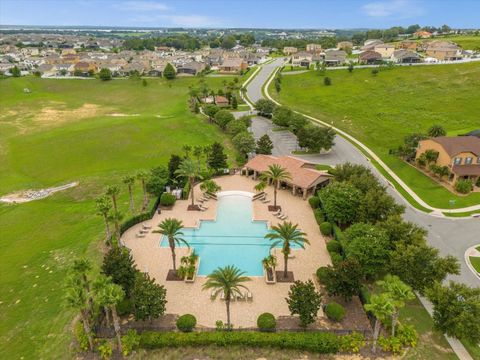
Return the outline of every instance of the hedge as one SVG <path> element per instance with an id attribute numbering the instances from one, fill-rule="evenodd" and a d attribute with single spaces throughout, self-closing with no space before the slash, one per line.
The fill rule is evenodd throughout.
<path id="1" fill-rule="evenodd" d="M 332 230 L 334 239 L 340 242 L 341 244 L 344 239 L 344 235 L 342 230 L 335 224 L 333 224 Z"/>
<path id="2" fill-rule="evenodd" d="M 122 235 L 126 230 L 135 225 L 144 221 L 149 220 L 152 218 L 155 213 L 155 212 L 159 205 L 160 201 L 160 197 L 158 197 L 149 211 L 134 216 L 128 219 L 120 225 L 120 234 Z"/>
<path id="3" fill-rule="evenodd" d="M 265 332 L 239 332 L 197 332 L 187 333 L 165 332 L 146 332 L 141 335 L 140 347 L 147 349 L 152 349 L 170 347 L 199 346 L 207 346 L 211 345 L 222 346 L 237 346 L 262 347 L 284 349 L 301 350 L 325 354 L 330 353 L 337 353 L 339 350 L 340 338 L 333 333 L 323 332 L 303 332 L 299 333 L 283 332 L 273 333 Z"/>
<path id="4" fill-rule="evenodd" d="M 175 204 L 176 198 L 175 196 L 169 193 L 165 192 L 161 194 L 160 201 L 160 205 L 165 206 L 171 206 Z"/>
<path id="5" fill-rule="evenodd" d="M 332 234 L 332 227 L 331 223 L 327 222 L 324 222 L 320 224 L 320 230 L 322 234 L 322 235 L 329 236 Z"/>
<path id="6" fill-rule="evenodd" d="M 324 214 L 322 210 L 319 208 L 318 208 L 314 210 L 314 214 L 316 221 L 318 225 L 322 224 L 325 220 Z"/>
<path id="7" fill-rule="evenodd" d="M 341 254 L 342 252 L 342 246 L 339 242 L 335 240 L 332 240 L 328 242 L 326 246 L 328 251 L 330 254 L 335 253 Z"/>
<path id="8" fill-rule="evenodd" d="M 319 207 L 320 203 L 320 199 L 318 197 L 314 196 L 313 196 L 308 199 L 310 205 L 312 209 L 315 209 Z"/>

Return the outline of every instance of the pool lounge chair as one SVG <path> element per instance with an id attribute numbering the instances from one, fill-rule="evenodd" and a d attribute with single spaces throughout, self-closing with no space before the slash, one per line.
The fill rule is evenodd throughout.
<path id="1" fill-rule="evenodd" d="M 145 224 L 141 227 L 145 230 L 148 230 L 152 228 L 152 226 L 146 225 Z"/>
<path id="2" fill-rule="evenodd" d="M 248 290 L 245 294 L 245 296 L 247 300 L 247 301 L 251 301 L 253 300 L 253 296 L 251 292 L 249 291 Z"/>
<path id="3" fill-rule="evenodd" d="M 270 203 L 271 200 L 263 199 L 260 200 L 260 201 L 265 204 Z"/>
<path id="4" fill-rule="evenodd" d="M 246 300 L 246 295 L 241 293 L 240 293 L 236 295 L 236 300 L 238 301 L 242 301 Z"/>
<path id="5" fill-rule="evenodd" d="M 220 297 L 221 300 L 225 300 L 225 295 L 223 291 L 222 290 Z"/>
<path id="6" fill-rule="evenodd" d="M 285 220 L 289 217 L 287 215 L 283 214 L 279 215 L 281 216 L 276 216 L 281 220 Z"/>
<path id="7" fill-rule="evenodd" d="M 277 216 L 281 214 L 283 212 L 280 210 L 278 210 L 272 214 L 275 216 Z"/>
<path id="8" fill-rule="evenodd" d="M 136 236 L 138 238 L 144 238 L 145 236 L 145 234 L 139 233 L 137 233 Z"/>

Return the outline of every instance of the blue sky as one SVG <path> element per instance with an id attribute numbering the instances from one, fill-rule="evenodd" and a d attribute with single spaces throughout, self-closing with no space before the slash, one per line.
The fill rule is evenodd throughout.
<path id="1" fill-rule="evenodd" d="M 48 25 L 71 26 L 78 25 L 152 27 L 242 27 L 277 28 L 385 28 L 397 25 L 405 26 L 413 24 L 441 26 L 445 23 L 453 27 L 466 28 L 480 28 L 480 0 L 297 0 L 242 0 L 238 1 L 226 0 L 132 0 L 0 0 L 0 25 Z"/>

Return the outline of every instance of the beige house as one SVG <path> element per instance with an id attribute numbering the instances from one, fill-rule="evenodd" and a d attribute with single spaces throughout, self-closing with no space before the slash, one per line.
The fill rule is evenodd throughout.
<path id="1" fill-rule="evenodd" d="M 337 44 L 337 49 L 347 51 L 352 49 L 353 47 L 353 43 L 349 41 L 342 41 Z"/>
<path id="2" fill-rule="evenodd" d="M 435 58 L 438 60 L 443 61 L 456 60 L 461 59 L 462 55 L 461 54 L 461 49 L 455 44 L 450 42 L 442 41 L 434 41 L 426 45 L 426 49 L 425 51 L 427 56 Z"/>
<path id="3" fill-rule="evenodd" d="M 288 47 L 288 46 L 283 48 L 283 53 L 287 55 L 290 55 L 295 53 L 299 51 L 298 50 L 296 47 Z"/>
<path id="4" fill-rule="evenodd" d="M 223 61 L 223 62 L 219 67 L 219 71 L 223 73 L 239 73 L 244 70 L 247 69 L 248 65 L 243 59 L 239 58 L 228 58 Z"/>
<path id="5" fill-rule="evenodd" d="M 380 54 L 383 59 L 387 59 L 391 57 L 393 54 L 395 50 L 395 46 L 392 44 L 379 44 L 374 47 L 374 51 Z"/>
<path id="6" fill-rule="evenodd" d="M 322 51 L 322 46 L 319 44 L 307 44 L 306 47 L 306 51 L 309 52 L 314 53 L 318 53 Z"/>
<path id="7" fill-rule="evenodd" d="M 467 136 L 449 137 L 443 136 L 420 141 L 416 154 L 416 160 L 429 149 L 438 152 L 438 157 L 435 163 L 440 166 L 447 166 L 451 173 L 447 181 L 453 184 L 459 179 L 471 179 L 475 184 L 480 176 L 480 138 L 473 136 Z"/>
<path id="8" fill-rule="evenodd" d="M 302 52 L 298 52 L 292 55 L 292 65 L 297 66 L 309 66 L 312 62 L 313 57 L 312 53 L 303 51 Z"/>

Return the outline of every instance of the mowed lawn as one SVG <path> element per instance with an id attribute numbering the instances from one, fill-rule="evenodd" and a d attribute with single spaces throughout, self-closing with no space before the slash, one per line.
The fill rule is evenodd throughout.
<path id="1" fill-rule="evenodd" d="M 145 88 L 140 80 L 118 80 L 107 82 L 96 80 L 49 80 L 30 77 L 0 80 L 0 195 L 26 189 L 37 189 L 79 180 L 79 186 L 46 199 L 18 205 L 0 205 L 0 353 L 4 359 L 40 359 L 69 358 L 70 325 L 75 314 L 64 307 L 62 286 L 66 267 L 78 256 L 90 257 L 98 267 L 101 259 L 99 251 L 104 229 L 101 219 L 95 215 L 94 200 L 110 184 L 122 185 L 122 194 L 119 202 L 124 215 L 129 217 L 127 189 L 121 183 L 122 176 L 158 165 L 166 165 L 171 153 L 183 154 L 182 145 L 208 145 L 217 140 L 226 146 L 231 160 L 235 155 L 227 138 L 213 125 L 206 123 L 204 119 L 189 112 L 187 104 L 188 87 L 197 83 L 199 79 L 177 79 L 170 83 L 160 79 L 149 79 Z M 224 78 L 206 78 L 207 82 L 219 89 Z M 135 184 L 137 204 L 141 196 L 140 184 Z M 31 93 L 24 93 L 23 88 L 31 89 Z"/>
<path id="2" fill-rule="evenodd" d="M 459 36 L 458 36 L 435 37 L 434 40 L 444 40 L 451 41 L 456 43 L 464 49 L 467 50 L 476 50 L 480 49 L 480 35 L 474 36 L 476 35 L 461 35 Z"/>
<path id="3" fill-rule="evenodd" d="M 371 73 L 371 69 L 355 69 L 351 74 L 346 70 L 333 70 L 326 73 L 332 80 L 332 86 L 325 86 L 321 75 L 315 71 L 282 77 L 282 91 L 277 95 L 272 85 L 269 89 L 270 94 L 283 104 L 332 124 L 354 136 L 368 146 L 419 195 L 431 206 L 442 208 L 451 208 L 449 200 L 455 200 L 454 207 L 459 208 L 480 203 L 480 193 L 474 193 L 467 196 L 457 196 L 452 193 L 395 156 L 388 154 L 390 149 L 395 149 L 402 144 L 404 136 L 414 133 L 425 132 L 434 124 L 442 125 L 450 134 L 460 134 L 480 128 L 480 62 L 466 64 L 402 67 L 381 71 L 376 76 Z"/>

